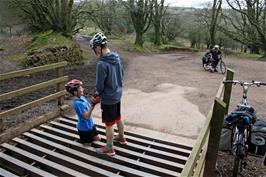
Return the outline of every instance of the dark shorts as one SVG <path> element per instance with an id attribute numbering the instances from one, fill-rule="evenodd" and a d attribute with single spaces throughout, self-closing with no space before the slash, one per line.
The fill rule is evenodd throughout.
<path id="1" fill-rule="evenodd" d="M 120 101 L 119 103 L 111 105 L 109 105 L 101 104 L 102 114 L 102 122 L 106 124 L 106 126 L 111 126 L 115 124 L 118 120 L 121 120 Z"/>
<path id="2" fill-rule="evenodd" d="M 96 127 L 94 126 L 92 130 L 88 131 L 82 131 L 78 130 L 79 138 L 80 136 L 80 141 L 82 144 L 87 143 L 92 143 L 94 141 L 94 137 L 98 135 L 98 133 Z"/>

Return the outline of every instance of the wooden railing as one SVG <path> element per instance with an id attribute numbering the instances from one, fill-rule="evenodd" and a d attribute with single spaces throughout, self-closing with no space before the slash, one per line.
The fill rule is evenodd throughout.
<path id="1" fill-rule="evenodd" d="M 181 174 L 181 177 L 189 177 L 191 176 L 198 177 L 203 175 L 205 177 L 211 177 L 215 176 L 215 173 L 217 157 L 221 132 L 222 127 L 224 118 L 228 111 L 230 100 L 231 95 L 232 85 L 229 84 L 225 85 L 222 82 L 217 92 L 216 97 L 207 116 L 206 120 L 189 157 Z M 234 72 L 233 70 L 228 69 L 226 76 L 223 80 L 233 80 Z"/>
<path id="2" fill-rule="evenodd" d="M 57 73 L 57 78 L 44 82 L 23 88 L 13 91 L 6 93 L 0 95 L 0 102 L 19 96 L 35 91 L 52 86 L 57 86 L 56 92 L 52 94 L 25 104 L 19 106 L 8 110 L 6 110 L 0 113 L 0 132 L 4 131 L 3 130 L 3 119 L 8 118 L 11 114 L 19 113 L 25 110 L 41 104 L 53 100 L 58 100 L 58 105 L 63 105 L 65 92 L 64 89 L 64 82 L 68 80 L 68 76 L 63 76 L 63 70 L 66 65 L 67 67 L 67 62 L 62 62 L 28 69 L 11 72 L 0 74 L 0 81 L 23 76 L 27 76 L 27 75 L 41 72 L 55 69 Z M 39 117 L 35 119 L 29 123 L 19 127 L 9 129 L 0 135 L 0 143 L 4 142 L 38 125 L 39 125 L 56 116 L 60 113 L 59 107 L 54 112 L 50 112 Z"/>

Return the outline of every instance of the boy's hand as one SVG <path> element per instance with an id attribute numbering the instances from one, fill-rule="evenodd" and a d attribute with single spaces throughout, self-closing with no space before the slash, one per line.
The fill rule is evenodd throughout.
<path id="1" fill-rule="evenodd" d="M 92 106 L 94 106 L 100 102 L 100 97 L 98 96 L 94 97 L 91 98 Z"/>

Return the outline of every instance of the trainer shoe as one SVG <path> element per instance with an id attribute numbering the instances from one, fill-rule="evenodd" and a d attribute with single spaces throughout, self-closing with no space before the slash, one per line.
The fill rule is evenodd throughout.
<path id="1" fill-rule="evenodd" d="M 109 156 L 114 156 L 115 154 L 114 148 L 109 149 L 105 146 L 104 146 L 100 148 L 96 148 L 96 152 L 100 154 L 105 154 Z"/>
<path id="2" fill-rule="evenodd" d="M 127 142 L 126 138 L 119 138 L 118 134 L 117 136 L 114 137 L 113 142 L 117 142 L 121 144 L 126 145 L 127 143 Z"/>

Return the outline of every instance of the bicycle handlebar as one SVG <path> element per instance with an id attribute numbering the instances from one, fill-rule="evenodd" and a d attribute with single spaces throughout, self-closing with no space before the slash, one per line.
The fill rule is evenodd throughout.
<path id="1" fill-rule="evenodd" d="M 241 81 L 235 80 L 226 80 L 222 82 L 225 84 L 234 84 L 234 85 L 238 84 L 242 86 L 246 86 L 244 85 L 248 86 L 255 85 L 258 87 L 262 86 L 266 86 L 266 83 L 252 80 L 252 82 Z"/>

